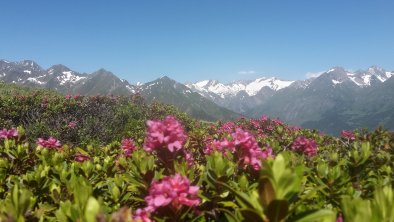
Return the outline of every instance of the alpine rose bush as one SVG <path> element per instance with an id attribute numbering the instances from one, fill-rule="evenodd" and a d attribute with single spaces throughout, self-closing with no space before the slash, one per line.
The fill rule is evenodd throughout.
<path id="1" fill-rule="evenodd" d="M 291 147 L 293 151 L 301 152 L 308 156 L 309 157 L 313 156 L 317 154 L 317 146 L 316 142 L 312 139 L 308 139 L 302 136 L 298 137 L 297 137 L 294 142 L 293 142 Z"/>
<path id="2" fill-rule="evenodd" d="M 48 137 L 50 138 L 46 140 L 42 138 L 38 138 L 37 143 L 36 141 L 37 145 L 38 145 L 48 149 L 56 149 L 61 147 L 61 145 L 60 141 L 55 138 L 51 137 Z"/>
<path id="3" fill-rule="evenodd" d="M 221 140 L 207 140 L 205 146 L 204 153 L 208 155 L 214 151 L 218 151 L 226 155 L 227 150 L 228 151 L 235 154 L 236 158 L 240 160 L 244 166 L 250 165 L 255 170 L 259 170 L 261 167 L 261 161 L 268 158 L 270 156 L 272 156 L 272 150 L 270 147 L 266 147 L 264 151 L 259 146 L 254 136 L 248 132 L 238 127 L 232 135 L 232 141 L 225 138 Z"/>
<path id="4" fill-rule="evenodd" d="M 175 117 L 171 116 L 167 116 L 163 121 L 155 121 L 147 120 L 147 129 L 146 136 L 144 144 L 144 149 L 149 152 L 151 152 L 156 149 L 166 148 L 171 152 L 177 151 L 181 149 L 185 143 L 187 138 L 182 125 L 178 121 Z"/>
<path id="5" fill-rule="evenodd" d="M 352 131 L 348 131 L 344 130 L 342 131 L 341 132 L 341 137 L 349 140 L 352 141 L 356 139 L 355 135 Z"/>
<path id="6" fill-rule="evenodd" d="M 239 153 L 239 157 L 245 165 L 251 165 L 254 170 L 259 170 L 261 167 L 261 162 L 262 160 L 267 158 L 272 155 L 272 149 L 268 147 L 267 147 L 265 151 L 262 150 L 259 146 L 254 136 L 248 132 L 243 130 L 239 128 L 237 128 L 235 133 L 232 134 L 233 142 L 237 152 Z"/>
<path id="7" fill-rule="evenodd" d="M 0 138 L 3 139 L 9 139 L 18 137 L 18 133 L 16 129 L 14 128 L 12 128 L 8 130 L 5 128 L 2 129 L 4 130 L 0 130 Z"/>
<path id="8" fill-rule="evenodd" d="M 145 199 L 148 206 L 145 209 L 149 212 L 153 212 L 157 209 L 169 205 L 177 209 L 181 208 L 183 204 L 184 205 L 190 207 L 199 205 L 201 201 L 200 200 L 197 195 L 199 188 L 198 186 L 191 186 L 189 180 L 185 177 L 178 174 L 172 176 L 165 176 L 162 180 L 157 182 L 153 182 L 149 189 L 149 195 Z"/>
<path id="9" fill-rule="evenodd" d="M 135 140 L 128 138 L 121 140 L 121 147 L 123 151 L 123 153 L 125 157 L 130 157 L 132 153 L 136 150 L 136 147 L 134 143 L 134 141 Z"/>
<path id="10" fill-rule="evenodd" d="M 78 162 L 82 162 L 87 161 L 91 159 L 89 156 L 82 154 L 78 153 L 80 154 L 76 154 L 74 158 L 74 160 Z"/>

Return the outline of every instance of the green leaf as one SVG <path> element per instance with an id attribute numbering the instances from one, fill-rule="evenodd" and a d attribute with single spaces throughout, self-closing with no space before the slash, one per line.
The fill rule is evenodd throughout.
<path id="1" fill-rule="evenodd" d="M 336 215 L 333 211 L 329 210 L 318 210 L 309 213 L 298 219 L 294 220 L 288 220 L 291 222 L 334 222 L 336 219 Z"/>
<path id="2" fill-rule="evenodd" d="M 240 212 L 244 219 L 244 221 L 257 222 L 261 221 L 261 222 L 265 221 L 264 220 L 259 213 L 251 209 L 241 209 Z"/>
<path id="3" fill-rule="evenodd" d="M 273 187 L 272 183 L 269 178 L 265 177 L 263 177 L 259 180 L 258 189 L 260 201 L 260 202 L 265 209 L 271 202 L 271 201 L 275 199 L 275 191 Z"/>
<path id="4" fill-rule="evenodd" d="M 98 201 L 95 198 L 91 197 L 88 200 L 88 202 L 85 211 L 85 218 L 87 222 L 94 222 L 96 221 L 96 217 L 100 210 L 100 205 Z"/>
<path id="5" fill-rule="evenodd" d="M 267 212 L 266 214 L 269 219 L 270 222 L 279 222 L 283 220 L 287 215 L 289 207 L 289 205 L 287 201 L 285 200 L 273 200 L 269 205 L 267 208 Z"/>

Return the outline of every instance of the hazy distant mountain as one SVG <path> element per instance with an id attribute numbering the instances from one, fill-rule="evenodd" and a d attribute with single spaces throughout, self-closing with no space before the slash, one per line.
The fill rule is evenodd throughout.
<path id="1" fill-rule="evenodd" d="M 199 94 L 191 91 L 188 87 L 175 81 L 165 76 L 156 80 L 142 85 L 138 87 L 138 92 L 140 92 L 143 97 L 149 101 L 158 101 L 174 105 L 183 111 L 197 118 L 211 121 L 220 119 L 223 120 L 229 119 L 233 119 L 238 118 L 239 114 L 219 106 L 213 102 L 205 98 Z"/>
<path id="2" fill-rule="evenodd" d="M 263 103 L 253 108 L 247 112 L 248 115 L 257 117 L 263 114 L 271 116 L 276 116 L 289 123 L 311 128 L 316 128 L 329 133 L 335 134 L 344 129 L 352 129 L 362 127 L 374 128 L 383 123 L 388 129 L 394 129 L 393 119 L 394 117 L 394 102 L 393 98 L 394 90 L 393 78 L 394 72 L 389 72 L 374 66 L 365 71 L 349 72 L 342 68 L 338 67 L 329 70 L 318 77 L 302 81 L 297 81 L 284 89 L 280 90 Z"/>
<path id="3" fill-rule="evenodd" d="M 176 82 L 166 77 L 145 84 L 133 85 L 129 84 L 126 80 L 122 80 L 107 70 L 101 69 L 91 74 L 81 74 L 63 65 L 55 65 L 46 70 L 42 68 L 34 62 L 29 60 L 18 62 L 11 62 L 4 60 L 0 60 L 0 79 L 6 82 L 38 87 L 51 88 L 63 93 L 68 93 L 86 95 L 108 94 L 119 95 L 125 95 L 139 91 L 149 102 L 155 100 L 161 102 L 175 105 L 181 110 L 186 112 L 194 117 L 210 121 L 234 119 L 240 115 L 238 114 L 219 106 L 211 101 L 192 91 L 184 85 Z"/>

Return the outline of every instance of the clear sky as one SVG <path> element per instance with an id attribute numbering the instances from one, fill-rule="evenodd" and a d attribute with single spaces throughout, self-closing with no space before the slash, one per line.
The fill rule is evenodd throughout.
<path id="1" fill-rule="evenodd" d="M 76 71 L 90 73 L 100 68 L 104 68 L 133 83 L 138 81 L 145 82 L 166 75 L 180 82 L 213 79 L 227 82 L 239 79 L 251 79 L 264 76 L 276 76 L 283 79 L 304 79 L 307 74 L 323 71 L 335 66 L 343 66 L 349 69 L 367 68 L 372 65 L 377 65 L 389 70 L 394 70 L 394 0 L 281 0 L 273 1 L 255 0 L 140 0 L 136 1 L 84 0 L 25 0 L 13 0 L 0 2 L 0 59 L 14 60 L 29 59 L 34 60 L 45 68 L 61 63 Z"/>

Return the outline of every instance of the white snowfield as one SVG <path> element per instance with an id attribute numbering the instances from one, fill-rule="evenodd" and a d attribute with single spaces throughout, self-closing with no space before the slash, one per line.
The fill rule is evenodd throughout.
<path id="1" fill-rule="evenodd" d="M 265 76 L 251 81 L 240 81 L 227 84 L 223 84 L 216 80 L 205 80 L 194 83 L 186 84 L 186 86 L 206 97 L 212 98 L 214 95 L 224 98 L 235 96 L 238 92 L 245 91 L 250 96 L 255 96 L 264 87 L 268 87 L 273 90 L 277 91 L 286 88 L 296 81 L 281 80 L 275 77 L 266 78 Z M 381 68 L 374 66 L 365 71 L 354 72 L 346 71 L 346 73 L 342 74 L 338 77 L 334 77 L 330 80 L 334 86 L 347 82 L 346 78 L 361 88 L 371 86 L 371 82 L 373 78 L 383 82 L 393 76 L 394 72 L 386 72 Z M 330 74 L 340 73 L 344 71 L 342 68 L 332 68 L 321 75 Z M 299 87 L 305 88 L 317 77 L 313 77 L 304 81 L 298 81 L 302 84 Z"/>
<path id="2" fill-rule="evenodd" d="M 226 96 L 233 96 L 241 91 L 245 91 L 249 96 L 253 96 L 257 94 L 263 87 L 268 87 L 276 91 L 287 87 L 295 81 L 286 81 L 280 80 L 274 77 L 268 78 L 262 77 L 264 78 L 259 78 L 253 81 L 249 81 L 244 83 L 237 82 L 226 84 L 221 83 L 215 80 L 205 80 L 192 84 L 187 84 L 188 87 L 196 90 L 202 92 L 211 92 L 216 94 L 223 98 Z"/>

